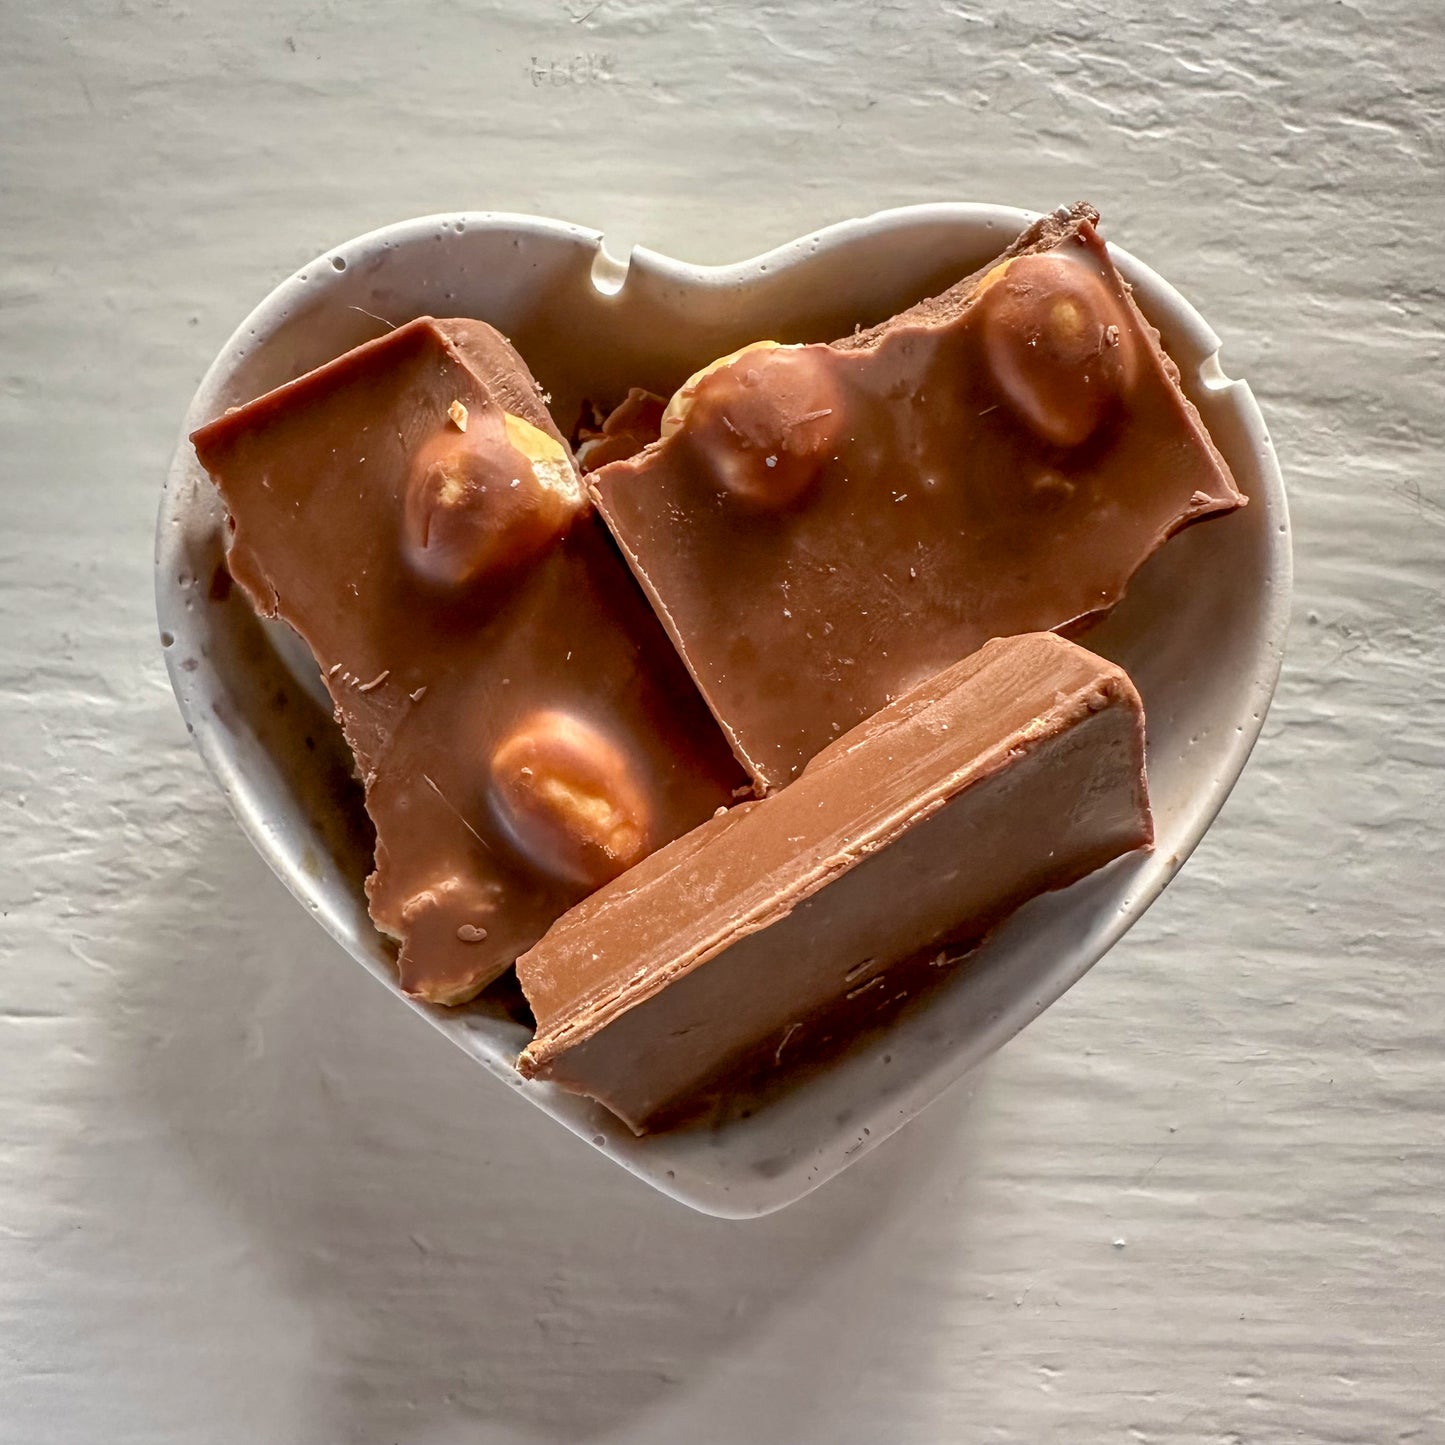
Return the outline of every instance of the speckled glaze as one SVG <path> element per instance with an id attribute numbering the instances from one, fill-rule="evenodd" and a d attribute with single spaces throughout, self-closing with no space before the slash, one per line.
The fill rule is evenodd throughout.
<path id="1" fill-rule="evenodd" d="M 1114 254 L 1251 504 L 1241 512 L 1179 536 L 1139 572 L 1125 601 L 1087 642 L 1128 668 L 1145 700 L 1156 845 L 1150 856 L 1124 859 L 1072 888 L 1029 904 L 992 936 L 966 971 L 884 1037 L 744 1119 L 637 1140 L 599 1108 L 546 1085 L 523 1082 L 511 1066 L 528 1033 L 502 1010 L 482 1003 L 458 1012 L 423 1007 L 426 1017 L 495 1076 L 639 1177 L 696 1209 L 733 1218 L 765 1213 L 796 1200 L 877 1145 L 1068 989 L 1159 895 L 1208 827 L 1247 759 L 1274 689 L 1288 609 L 1291 564 L 1284 492 L 1266 428 L 1247 386 L 1220 370 L 1217 337 L 1176 291 L 1123 250 Z M 735 266 L 701 268 L 637 249 L 624 273 L 607 267 L 599 233 L 545 218 L 474 213 L 430 217 L 385 228 L 332 248 L 279 286 L 241 325 L 205 377 L 186 417 L 187 429 L 341 352 L 385 327 L 429 311 L 477 316 L 507 333 L 535 372 L 565 429 L 585 396 L 620 396 L 631 383 L 667 393 L 702 364 L 758 337 L 827 337 L 879 320 L 990 259 L 1029 222 L 1027 212 L 952 203 L 905 208 L 835 225 Z M 166 484 L 158 531 L 156 594 L 172 681 L 191 730 L 247 834 L 288 887 L 376 978 L 397 992 L 390 956 L 367 918 L 356 855 L 328 841 L 347 830 L 327 798 L 308 786 L 319 730 L 298 699 L 316 688 L 314 664 L 279 628 L 271 633 L 290 669 L 297 705 L 278 706 L 274 667 L 254 668 L 238 638 L 257 629 L 240 595 L 210 596 L 222 543 L 220 506 L 183 437 Z"/>

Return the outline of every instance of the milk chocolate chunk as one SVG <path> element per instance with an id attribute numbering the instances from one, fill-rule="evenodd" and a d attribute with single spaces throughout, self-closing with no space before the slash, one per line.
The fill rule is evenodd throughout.
<path id="1" fill-rule="evenodd" d="M 1097 213 L 1082 205 L 1037 222 L 991 265 L 879 326 L 830 344 L 749 347 L 703 369 L 670 401 L 657 443 L 588 477 L 603 514 L 746 768 L 764 790 L 784 786 L 828 741 L 994 636 L 1083 625 L 1116 605 L 1136 569 L 1178 528 L 1245 502 L 1093 226 Z"/>
<path id="2" fill-rule="evenodd" d="M 584 408 L 593 414 L 579 423 L 574 438 L 577 461 L 582 472 L 595 470 L 611 462 L 628 458 L 659 438 L 661 422 L 667 400 L 639 387 L 632 387 L 623 401 L 609 410 L 587 403 Z"/>
<path id="3" fill-rule="evenodd" d="M 818 366 L 807 350 L 764 341 L 709 366 L 685 383 L 663 414 L 660 435 L 683 434 L 679 446 L 692 450 L 693 464 L 743 507 L 764 510 L 784 508 L 804 497 L 820 477 L 825 462 L 837 454 L 847 416 L 846 402 L 826 370 Z M 730 443 L 722 449 L 708 445 L 707 438 L 726 433 Z M 726 383 L 709 379 L 726 368 Z"/>
<path id="4" fill-rule="evenodd" d="M 419 448 L 404 485 L 403 536 L 407 559 L 421 578 L 443 587 L 463 587 L 526 564 L 549 548 L 582 507 L 581 482 L 561 443 L 523 418 L 489 408 L 473 422 L 464 408 L 449 418 L 458 425 L 440 430 Z"/>
<path id="5" fill-rule="evenodd" d="M 502 740 L 491 760 L 490 772 L 495 814 L 521 853 L 555 874 L 595 887 L 624 871 L 649 851 L 650 811 L 645 788 L 623 752 L 598 730 L 566 713 L 546 711 L 525 718 Z"/>
<path id="6" fill-rule="evenodd" d="M 820 752 L 786 790 L 726 812 L 655 853 L 572 909 L 518 963 L 518 977 L 537 1017 L 537 1036 L 517 1062 L 522 1072 L 597 1098 L 639 1132 L 686 1111 L 687 1102 L 745 1069 L 779 1064 L 797 1033 L 952 942 L 976 940 L 1012 910 L 1040 891 L 1062 887 L 1153 838 L 1144 771 L 1143 718 L 1138 695 L 1123 670 L 1052 633 L 998 639 L 896 701 Z"/>
<path id="7" fill-rule="evenodd" d="M 426 319 L 409 324 L 201 428 L 193 441 L 230 514 L 229 568 L 261 614 L 286 620 L 310 644 L 354 755 L 377 834 L 375 870 L 366 887 L 374 922 L 401 943 L 399 975 L 406 991 L 437 1003 L 462 1003 L 506 969 L 568 906 L 645 854 L 711 816 L 743 778 L 658 623 L 603 529 L 534 382 L 506 340 L 479 321 Z"/>

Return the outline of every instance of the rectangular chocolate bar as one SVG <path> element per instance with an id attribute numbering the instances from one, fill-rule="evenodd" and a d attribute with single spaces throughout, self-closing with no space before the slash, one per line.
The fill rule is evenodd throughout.
<path id="1" fill-rule="evenodd" d="M 377 833 L 376 866 L 367 886 L 373 920 L 400 943 L 400 979 L 407 992 L 438 1003 L 464 1002 L 507 968 L 567 907 L 656 847 L 692 828 L 729 800 L 743 778 L 670 644 L 598 520 L 534 381 L 506 340 L 481 322 L 422 318 L 202 427 L 192 438 L 230 513 L 229 569 L 260 613 L 287 621 L 311 646 L 356 759 Z"/>
<path id="2" fill-rule="evenodd" d="M 684 1110 L 690 1099 L 747 1065 L 778 1063 L 796 1034 L 948 942 L 975 940 L 1016 906 L 1043 890 L 1062 887 L 1153 838 L 1144 772 L 1143 719 L 1138 695 L 1123 670 L 1047 632 L 999 640 L 926 682 L 820 752 L 789 787 L 774 796 L 740 805 L 659 851 L 567 913 L 518 963 L 518 976 L 537 1019 L 537 1036 L 518 1061 L 522 1072 L 597 1098 L 639 1132 Z"/>
<path id="3" fill-rule="evenodd" d="M 827 742 L 994 636 L 1070 627 L 1104 614 L 1119 601 L 1132 574 L 1171 534 L 1192 521 L 1233 510 L 1245 501 L 1093 226 L 1098 214 L 1080 205 L 1037 222 L 992 265 L 882 325 L 826 346 L 758 343 L 691 378 L 670 402 L 657 444 L 596 471 L 589 480 L 605 518 L 737 753 L 762 790 L 782 787 Z"/>

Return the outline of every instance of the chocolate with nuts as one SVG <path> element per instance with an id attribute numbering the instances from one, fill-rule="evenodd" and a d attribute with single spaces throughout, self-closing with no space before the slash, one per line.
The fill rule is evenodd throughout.
<path id="1" fill-rule="evenodd" d="M 1043 890 L 1064 886 L 1153 838 L 1144 776 L 1143 721 L 1138 695 L 1122 670 L 1054 634 L 998 639 L 895 702 L 820 753 L 790 786 L 772 797 L 740 805 L 654 854 L 571 910 L 518 963 L 518 977 L 537 1017 L 537 1036 L 518 1061 L 522 1071 L 596 1098 L 640 1132 L 670 1119 L 738 1071 L 781 1064 L 798 1034 L 951 942 L 972 942 L 1019 904 Z"/>
<path id="2" fill-rule="evenodd" d="M 763 790 L 784 786 L 826 743 L 994 636 L 1077 626 L 1112 609 L 1142 561 L 1183 525 L 1242 506 L 1244 500 L 1094 228 L 1097 213 L 1084 205 L 1037 222 L 992 265 L 882 325 L 828 345 L 750 347 L 704 370 L 675 395 L 662 421 L 660 442 L 589 477 L 603 514 L 743 763 Z"/>
<path id="3" fill-rule="evenodd" d="M 197 453 L 219 488 L 230 517 L 229 567 L 260 613 L 290 622 L 314 652 L 366 787 L 366 806 L 377 828 L 376 868 L 366 887 L 375 923 L 401 942 L 400 978 L 407 992 L 438 1003 L 464 1002 L 507 968 L 570 904 L 727 804 L 741 776 L 669 643 L 601 526 L 534 382 L 506 340 L 483 323 L 424 317 L 222 417 L 194 434 Z"/>

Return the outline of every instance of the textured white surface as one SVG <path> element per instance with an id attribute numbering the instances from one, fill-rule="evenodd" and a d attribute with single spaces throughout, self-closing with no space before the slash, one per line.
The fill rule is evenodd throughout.
<path id="1" fill-rule="evenodd" d="M 1445 1441 L 1445 891 L 1439 883 L 1445 788 L 1445 488 L 1442 478 L 1442 23 L 1435 5 L 1048 6 L 602 3 L 25 6 L 0 0 L 0 1304 L 0 1442 L 379 1442 L 1204 1442 Z M 402 216 L 470 205 L 563 214 L 698 260 L 727 260 L 838 217 L 897 202 L 958 196 L 1044 207 L 1078 195 L 1100 204 L 1114 236 L 1185 289 L 1225 337 L 1224 364 L 1254 382 L 1284 462 L 1296 526 L 1297 620 L 1276 710 L 1235 798 L 1177 884 L 1093 974 L 955 1095 L 844 1178 L 783 1215 L 739 1226 L 688 1215 L 551 1129 L 368 983 L 276 884 L 233 825 L 179 724 L 154 639 L 149 559 L 156 492 L 185 398 L 233 322 L 282 274 L 332 241 Z"/>

